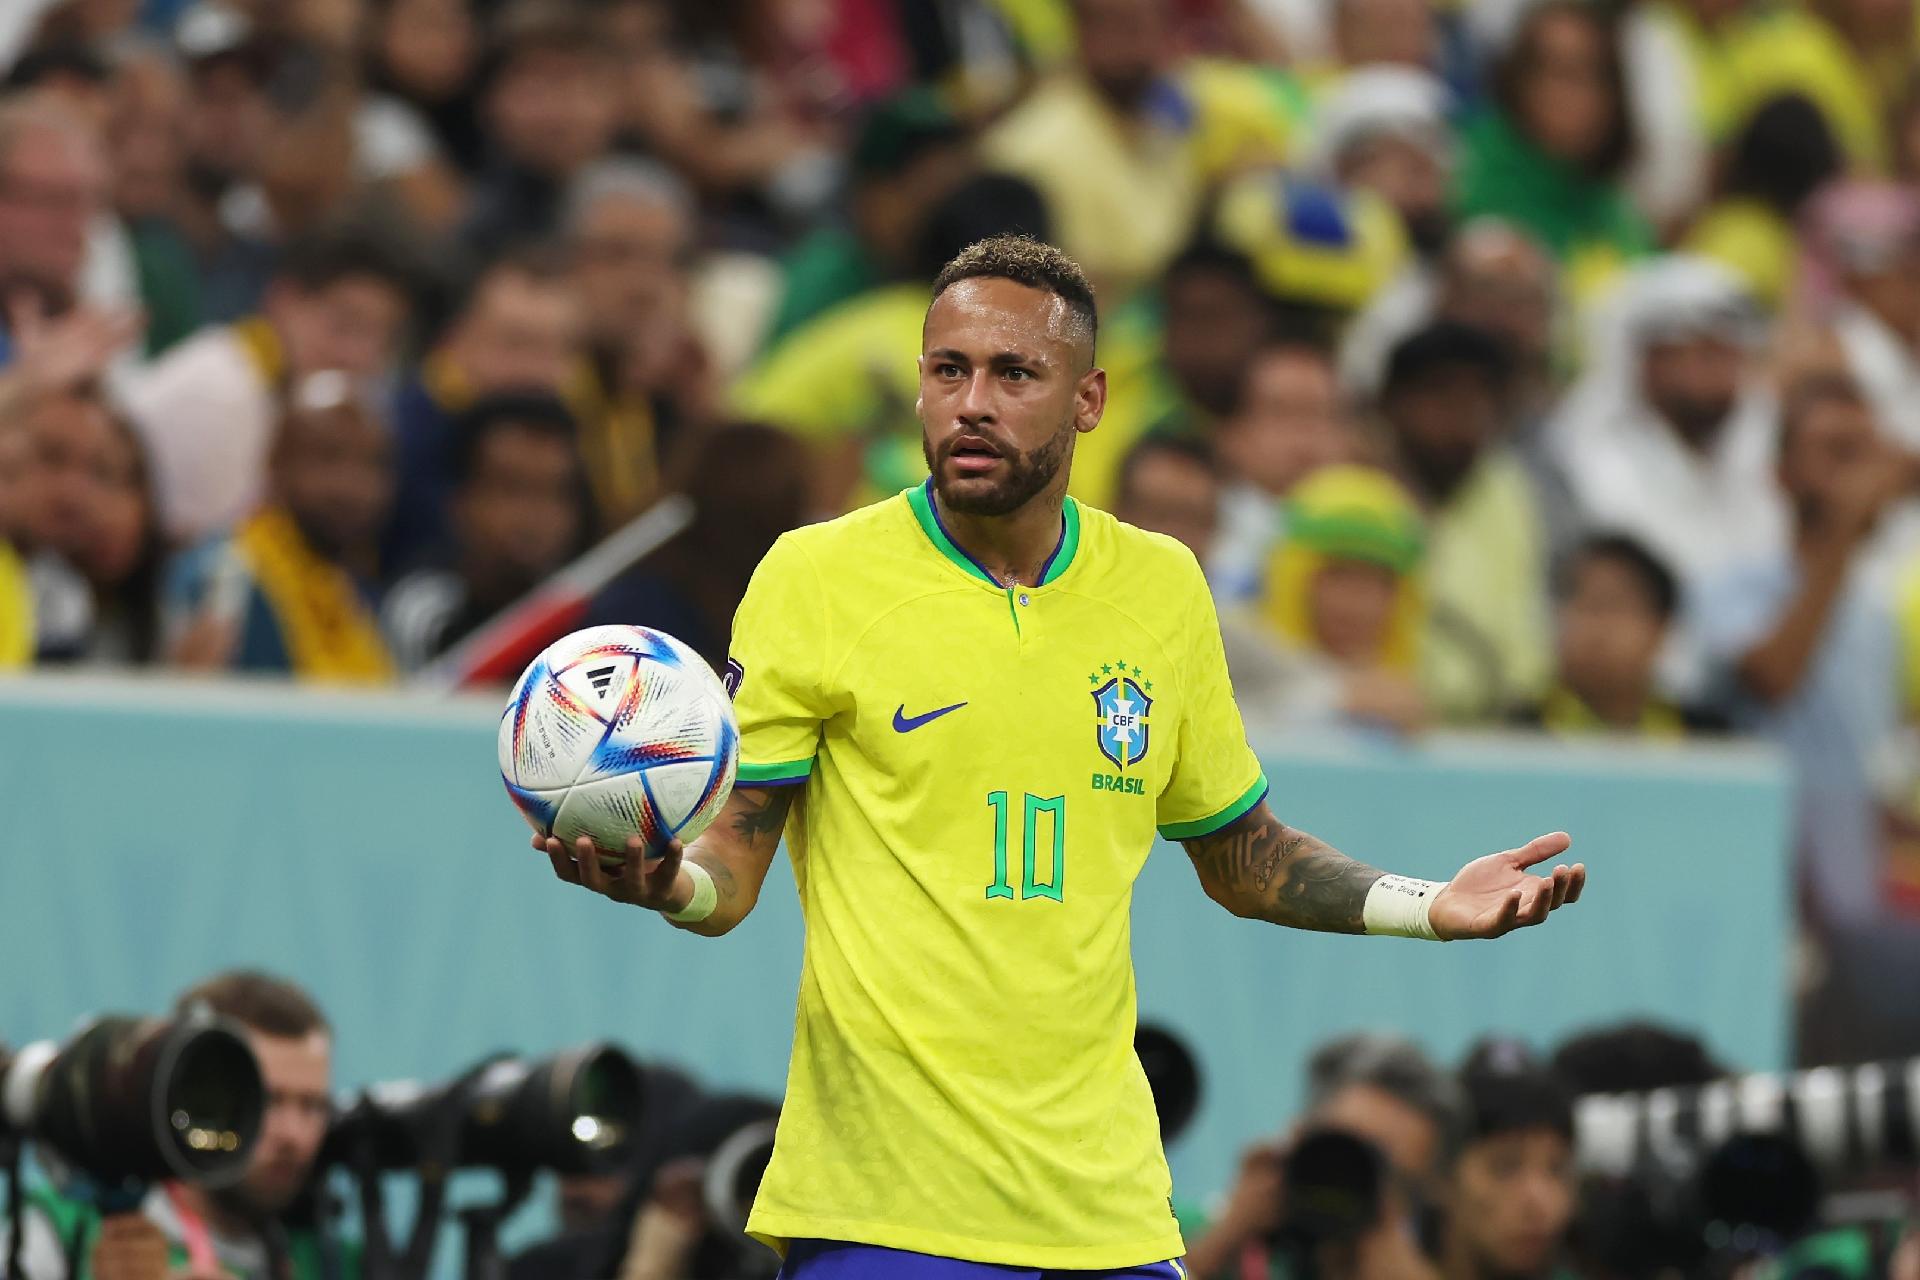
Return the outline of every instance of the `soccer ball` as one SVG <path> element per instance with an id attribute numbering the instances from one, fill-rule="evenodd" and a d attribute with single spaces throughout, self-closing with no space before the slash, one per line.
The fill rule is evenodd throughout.
<path id="1" fill-rule="evenodd" d="M 689 842 L 711 823 L 732 790 L 738 760 L 738 730 L 729 695 L 705 661 L 674 637 L 640 626 L 602 626 L 577 631 L 546 648 L 521 675 L 505 708 L 498 731 L 498 760 L 509 795 L 536 832 L 572 843 L 583 834 L 605 851 L 624 852 L 628 838 L 638 833 L 653 850 L 674 836 Z"/>

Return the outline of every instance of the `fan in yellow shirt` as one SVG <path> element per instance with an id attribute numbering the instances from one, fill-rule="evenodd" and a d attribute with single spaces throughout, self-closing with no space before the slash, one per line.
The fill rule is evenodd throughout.
<path id="1" fill-rule="evenodd" d="M 1083 273 L 1051 246 L 1001 237 L 970 246 L 936 280 L 920 357 L 919 401 L 930 479 L 846 517 L 786 534 L 762 562 L 736 617 L 729 673 L 741 730 L 740 781 L 718 822 L 691 845 L 605 851 L 536 837 L 560 877 L 707 935 L 725 934 L 750 911 L 784 830 L 807 926 L 794 1051 L 776 1144 L 747 1229 L 785 1254 L 784 1276 L 1032 1280 L 1060 1271 L 1169 1279 L 1185 1274 L 1151 1095 L 1134 1052 L 1135 992 L 1129 945 L 1130 892 L 1156 834 L 1184 843 L 1206 893 L 1235 914 L 1301 928 L 1443 938 L 1495 936 L 1577 898 L 1585 877 L 1578 865 L 1536 878 L 1524 870 L 1568 848 L 1560 832 L 1473 862 L 1446 885 L 1384 875 L 1279 822 L 1232 698 L 1215 611 L 1192 553 L 1065 495 L 1075 440 L 1100 424 L 1107 380 L 1094 362 L 1095 306 Z"/>

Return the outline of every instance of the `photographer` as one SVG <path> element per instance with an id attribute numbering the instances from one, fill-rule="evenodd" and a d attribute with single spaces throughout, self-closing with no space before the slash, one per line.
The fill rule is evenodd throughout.
<path id="1" fill-rule="evenodd" d="M 1383 1196 L 1368 1230 L 1337 1253 L 1344 1255 L 1336 1266 L 1315 1265 L 1318 1275 L 1405 1277 L 1412 1280 L 1432 1273 L 1430 1264 L 1420 1256 L 1412 1225 L 1432 1191 L 1452 1139 L 1459 1108 L 1457 1086 L 1412 1044 L 1391 1036 L 1361 1033 L 1332 1041 L 1315 1051 L 1308 1068 L 1308 1109 L 1284 1139 L 1254 1144 L 1244 1155 L 1239 1176 L 1219 1216 L 1210 1223 L 1186 1222 L 1189 1274 L 1201 1280 L 1241 1280 L 1248 1277 L 1301 1280 L 1297 1251 L 1281 1247 L 1280 1238 L 1288 1224 L 1287 1161 L 1305 1136 L 1333 1131 L 1362 1140 L 1361 1148 L 1379 1153 Z"/>
<path id="2" fill-rule="evenodd" d="M 649 1073 L 650 1111 L 666 1123 L 644 1138 L 626 1195 L 597 1221 L 583 1223 L 522 1252 L 510 1262 L 509 1280 L 733 1280 L 768 1273 L 773 1256 L 747 1240 L 734 1217 L 743 1220 L 745 1204 L 731 1205 L 714 1201 L 709 1185 L 713 1159 L 739 1134 L 777 1118 L 778 1106 L 773 1100 L 746 1094 L 696 1095 L 684 1077 L 668 1082 L 680 1091 L 664 1098 L 651 1090 L 654 1073 Z M 765 1153 L 751 1170 L 744 1162 L 735 1173 L 756 1183 Z"/>
<path id="3" fill-rule="evenodd" d="M 1492 1041 L 1474 1050 L 1460 1073 L 1467 1113 L 1465 1135 L 1445 1180 L 1443 1198 L 1446 1213 L 1440 1252 L 1444 1280 L 1540 1280 L 1568 1275 L 1558 1264 L 1576 1208 L 1572 1096 L 1560 1079 L 1512 1042 Z"/>
<path id="4" fill-rule="evenodd" d="M 179 997 L 179 1012 L 203 1008 L 241 1024 L 258 1063 L 267 1099 L 259 1136 L 243 1178 L 220 1192 L 174 1181 L 153 1186 L 136 1211 L 103 1215 L 89 1202 L 42 1189 L 29 1196 L 21 1280 L 351 1280 L 353 1269 L 314 1232 L 288 1222 L 289 1213 L 308 1186 L 330 1116 L 331 1029 L 310 997 L 291 983 L 256 972 L 232 971 L 210 978 Z"/>

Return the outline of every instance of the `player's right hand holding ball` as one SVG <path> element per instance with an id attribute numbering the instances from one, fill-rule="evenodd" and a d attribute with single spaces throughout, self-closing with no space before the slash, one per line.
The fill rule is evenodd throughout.
<path id="1" fill-rule="evenodd" d="M 600 849 L 587 837 L 577 838 L 571 851 L 560 838 L 535 834 L 532 847 L 547 854 L 557 878 L 583 887 L 612 900 L 667 913 L 685 908 L 691 896 L 691 885 L 681 886 L 682 843 L 671 838 L 661 851 L 651 854 L 645 841 L 637 835 L 629 837 L 624 857 Z"/>

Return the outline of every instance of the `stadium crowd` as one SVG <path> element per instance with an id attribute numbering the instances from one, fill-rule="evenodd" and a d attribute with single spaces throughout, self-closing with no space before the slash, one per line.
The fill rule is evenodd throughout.
<path id="1" fill-rule="evenodd" d="M 1885 967 L 1920 888 L 1920 24 L 1907 0 L 921 0 L 12 0 L 0 22 L 0 666 L 175 666 L 368 684 L 447 675 L 448 650 L 669 492 L 693 499 L 662 547 L 589 585 L 568 620 L 654 624 L 718 661 L 751 568 L 780 531 L 918 482 L 915 354 L 929 280 L 959 246 L 1008 229 L 1056 239 L 1096 280 L 1110 408 L 1075 454 L 1073 493 L 1190 545 L 1215 585 L 1238 696 L 1255 732 L 1345 725 L 1392 735 L 1493 724 L 1660 739 L 1745 730 L 1783 743 L 1798 774 L 1808 919 L 1861 940 L 1862 966 Z"/>
<path id="2" fill-rule="evenodd" d="M 1343 726 L 1391 735 L 1493 725 L 1666 740 L 1738 731 L 1781 743 L 1798 778 L 1805 911 L 1837 999 L 1808 1002 L 1803 1054 L 1911 1051 L 1920 1029 L 1899 985 L 1860 980 L 1912 954 L 1920 868 L 1920 18 L 1908 0 L 8 0 L 0 26 L 0 667 L 171 667 L 375 685 L 429 674 L 489 619 L 673 493 L 692 501 L 653 552 L 593 587 L 580 618 L 660 626 L 718 662 L 750 571 L 780 531 L 915 484 L 923 474 L 914 409 L 919 326 L 937 265 L 979 236 L 1017 230 L 1059 242 L 1096 280 L 1110 409 L 1075 455 L 1073 493 L 1190 545 L 1213 581 L 1239 700 L 1255 732 Z M 1894 1044 L 1846 1037 L 1893 1026 Z"/>

